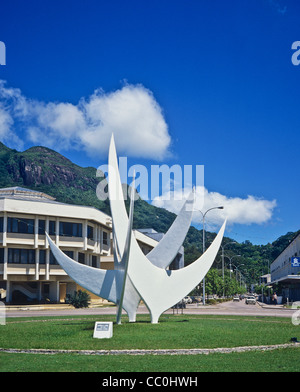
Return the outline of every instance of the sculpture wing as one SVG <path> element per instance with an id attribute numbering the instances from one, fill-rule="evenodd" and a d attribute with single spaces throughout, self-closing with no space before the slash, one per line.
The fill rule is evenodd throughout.
<path id="1" fill-rule="evenodd" d="M 131 237 L 131 244 L 129 260 L 128 275 L 132 283 L 139 294 L 143 299 L 151 314 L 152 322 L 156 324 L 160 315 L 180 300 L 191 291 L 203 279 L 213 263 L 221 244 L 225 229 L 226 221 L 225 221 L 214 241 L 203 255 L 192 264 L 179 270 L 167 271 L 152 264 L 143 253 L 138 244 L 134 236 Z M 109 188 L 111 211 L 117 240 L 121 248 L 124 249 L 126 238 L 126 228 L 128 223 L 128 219 L 124 202 L 113 136 L 112 136 L 110 145 L 109 156 Z"/>
<path id="2" fill-rule="evenodd" d="M 121 303 L 121 307 L 127 312 L 130 322 L 134 322 L 136 318 L 136 311 L 140 300 L 140 296 L 136 291 L 129 278 L 124 279 L 125 270 L 121 268 L 114 270 L 105 270 L 91 267 L 79 263 L 70 258 L 56 246 L 47 233 L 45 233 L 51 250 L 57 261 L 69 276 L 78 284 L 87 290 L 98 296 L 116 304 L 119 304 L 121 299 L 121 294 L 123 295 Z M 125 280 L 125 290 L 122 289 L 124 282 Z M 126 263 L 128 266 L 128 259 L 126 255 L 127 260 Z M 125 259 L 123 259 L 123 266 L 125 262 Z M 130 225 L 130 234 L 132 231 Z M 127 274 L 127 267 L 126 269 L 126 276 Z"/>
<path id="3" fill-rule="evenodd" d="M 91 292 L 96 295 L 106 299 L 109 301 L 116 303 L 117 299 L 116 294 L 116 278 L 114 270 L 104 270 L 95 268 L 85 265 L 79 263 L 71 259 L 58 248 L 51 239 L 46 232 L 46 236 L 49 243 L 50 248 L 54 256 L 57 261 L 65 271 L 74 281 L 87 290 Z"/>
<path id="4" fill-rule="evenodd" d="M 174 259 L 178 253 L 183 243 L 189 229 L 191 223 L 193 211 L 194 199 L 194 192 L 192 191 L 185 202 L 181 210 L 177 216 L 173 223 L 167 232 L 160 241 L 147 255 L 148 260 L 153 264 L 161 268 L 167 268 Z"/>
<path id="5" fill-rule="evenodd" d="M 128 274 L 134 286 L 145 302 L 151 314 L 152 323 L 157 323 L 160 315 L 179 301 L 196 287 L 203 279 L 211 267 L 217 254 L 223 238 L 226 223 L 225 221 L 213 242 L 204 254 L 188 266 L 178 270 L 163 270 L 151 264 L 141 250 L 134 236 L 132 240 Z"/>
<path id="6" fill-rule="evenodd" d="M 194 199 L 194 192 L 192 191 L 185 202 L 180 212 L 171 226 L 168 231 L 157 245 L 147 254 L 147 258 L 155 265 L 164 269 L 169 266 L 176 256 L 185 238 L 190 226 L 192 218 Z M 108 181 L 109 185 L 108 189 L 111 208 L 114 212 L 112 216 L 116 238 L 120 250 L 123 250 L 126 242 L 126 233 L 123 229 L 128 226 L 128 219 L 124 202 L 122 188 L 119 174 L 117 157 L 114 139 L 112 134 L 109 150 L 108 173 Z"/>
<path id="7" fill-rule="evenodd" d="M 118 307 L 117 316 L 117 323 L 120 324 L 121 322 L 122 309 L 125 296 L 126 285 L 127 281 L 127 275 L 129 260 L 131 241 L 133 220 L 134 200 L 134 187 L 132 187 L 131 195 L 130 208 L 125 246 L 123 254 L 120 262 L 115 261 L 115 268 L 117 275 L 116 274 L 117 280 L 117 303 Z M 137 293 L 135 297 L 138 297 Z"/>

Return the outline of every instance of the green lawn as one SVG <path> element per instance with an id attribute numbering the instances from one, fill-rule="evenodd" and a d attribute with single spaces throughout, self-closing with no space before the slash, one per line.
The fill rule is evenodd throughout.
<path id="1" fill-rule="evenodd" d="M 300 349 L 294 348 L 276 350 L 263 352 L 249 352 L 222 354 L 196 355 L 164 355 L 128 356 L 124 355 L 108 356 L 91 356 L 64 354 L 49 355 L 35 354 L 10 354 L 4 353 L 0 354 L 0 364 L 1 372 L 117 372 L 231 372 L 300 372 L 299 360 L 300 354 Z"/>
<path id="2" fill-rule="evenodd" d="M 300 327 L 293 325 L 289 318 L 248 317 L 228 316 L 162 315 L 159 324 L 150 324 L 148 315 L 137 317 L 137 323 L 129 323 L 127 317 L 123 318 L 122 325 L 114 325 L 113 339 L 92 339 L 95 321 L 113 320 L 111 316 L 84 316 L 76 318 L 65 318 L 7 319 L 7 326 L 0 326 L 0 347 L 26 349 L 36 348 L 81 350 L 140 349 L 210 348 L 281 344 L 290 342 L 291 337 L 299 336 Z M 116 371 L 216 371 L 300 371 L 300 348 L 289 348 L 264 352 L 250 352 L 223 354 L 195 355 L 156 355 L 134 356 L 119 355 L 113 356 L 87 356 L 75 354 L 57 354 L 53 355 L 31 354 L 15 354 L 1 353 L 0 371 Z"/>

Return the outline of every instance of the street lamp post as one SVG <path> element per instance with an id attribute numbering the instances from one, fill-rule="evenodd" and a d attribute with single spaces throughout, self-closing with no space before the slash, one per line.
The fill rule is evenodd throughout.
<path id="1" fill-rule="evenodd" d="M 232 259 L 235 257 L 241 257 L 241 255 L 235 255 L 231 257 L 225 255 L 223 256 L 229 259 L 230 273 L 230 282 L 231 280 L 231 273 L 232 263 Z"/>
<path id="2" fill-rule="evenodd" d="M 235 255 L 231 257 L 224 255 L 224 257 L 228 258 L 230 262 L 230 280 L 231 278 L 231 273 L 232 263 L 232 259 L 236 257 L 241 257 L 241 255 Z"/>
<path id="3" fill-rule="evenodd" d="M 202 214 L 203 224 L 203 255 L 205 251 L 205 217 L 207 213 L 211 210 L 216 209 L 224 209 L 224 207 L 223 206 L 219 206 L 217 207 L 213 207 L 209 209 L 204 213 L 203 214 L 201 210 L 198 211 Z M 205 276 L 203 279 L 203 305 L 205 305 Z"/>
<path id="4" fill-rule="evenodd" d="M 231 271 L 232 265 L 232 259 L 235 257 L 241 257 L 241 255 L 235 255 L 237 256 L 232 256 L 230 259 L 230 280 L 231 278 L 231 273 L 232 269 Z"/>
<path id="5" fill-rule="evenodd" d="M 233 264 L 232 264 L 236 269 L 236 278 L 238 281 L 238 277 L 237 272 L 239 272 L 240 276 L 240 287 L 241 285 L 241 276 L 242 276 L 241 272 L 238 267 Z M 244 266 L 244 264 L 240 264 L 239 267 Z"/>
<path id="6" fill-rule="evenodd" d="M 226 246 L 232 244 L 236 244 L 235 240 L 230 242 L 224 245 L 221 245 L 222 251 L 222 270 L 223 286 L 223 299 L 225 296 L 225 284 L 224 267 L 224 250 Z"/>

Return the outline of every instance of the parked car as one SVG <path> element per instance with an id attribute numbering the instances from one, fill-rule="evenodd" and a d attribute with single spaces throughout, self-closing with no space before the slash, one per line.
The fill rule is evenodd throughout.
<path id="1" fill-rule="evenodd" d="M 235 301 L 239 302 L 240 300 L 239 296 L 237 295 L 233 297 L 233 301 Z"/>
<path id="2" fill-rule="evenodd" d="M 247 304 L 251 304 L 255 305 L 256 304 L 256 300 L 255 296 L 249 296 L 245 299 L 245 303 Z"/>
<path id="3" fill-rule="evenodd" d="M 191 297 L 190 296 L 186 296 L 186 298 L 185 296 L 183 300 L 185 304 L 191 304 L 193 302 Z"/>
<path id="4" fill-rule="evenodd" d="M 201 301 L 194 296 L 191 296 L 192 302 L 193 303 L 198 303 Z"/>

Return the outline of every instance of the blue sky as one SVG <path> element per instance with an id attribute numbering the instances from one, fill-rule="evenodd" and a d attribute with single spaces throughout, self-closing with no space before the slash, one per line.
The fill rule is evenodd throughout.
<path id="1" fill-rule="evenodd" d="M 266 243 L 289 231 L 298 231 L 300 212 L 298 202 L 300 191 L 298 155 L 300 138 L 299 102 L 300 67 L 292 64 L 292 43 L 300 40 L 300 3 L 296 0 L 225 0 L 103 1 L 12 0 L 0 5 L 0 40 L 6 44 L 6 65 L 0 67 L 1 92 L 0 97 L 0 138 L 9 146 L 22 150 L 34 145 L 46 145 L 62 153 L 77 164 L 96 167 L 106 162 L 107 135 L 114 126 L 117 130 L 116 143 L 121 153 L 128 156 L 130 164 L 204 165 L 208 208 L 221 201 L 233 215 L 226 234 L 239 241 L 249 240 L 258 244 Z M 223 211 L 215 211 L 206 217 L 212 228 L 219 226 Z M 120 109 L 121 113 L 117 123 L 113 114 Z M 175 211 L 177 207 L 168 203 L 164 206 Z M 127 119 L 127 112 L 136 113 Z"/>

